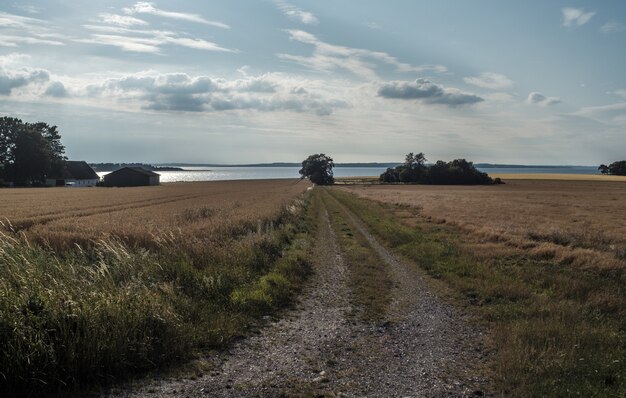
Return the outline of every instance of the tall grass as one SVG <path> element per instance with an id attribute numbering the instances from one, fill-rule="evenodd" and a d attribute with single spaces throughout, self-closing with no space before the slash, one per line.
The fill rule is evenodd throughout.
<path id="1" fill-rule="evenodd" d="M 286 304 L 300 285 L 307 272 L 308 231 L 314 218 L 306 216 L 307 204 L 301 202 L 286 209 L 273 219 L 249 223 L 233 229 L 221 229 L 219 235 L 193 239 L 189 236 L 165 233 L 152 240 L 150 246 L 131 245 L 118 238 L 111 237 L 94 241 L 86 247 L 77 246 L 62 251 L 49 246 L 31 243 L 23 234 L 0 233 L 0 394 L 35 394 L 66 391 L 89 384 L 110 382 L 136 373 L 189 359 L 202 349 L 222 346 L 245 330 L 245 325 Z M 200 209 L 183 213 L 183 217 L 192 219 L 211 217 L 211 210 Z"/>
<path id="2" fill-rule="evenodd" d="M 625 397 L 626 392 L 626 276 L 623 269 L 578 268 L 554 262 L 552 257 L 539 256 L 536 252 L 508 246 L 504 243 L 478 240 L 453 226 L 417 219 L 417 226 L 410 226 L 395 214 L 407 212 L 405 207 L 362 199 L 347 193 L 331 189 L 332 195 L 362 218 L 379 237 L 398 252 L 411 259 L 432 276 L 441 280 L 455 292 L 460 301 L 484 320 L 492 328 L 491 341 L 495 350 L 495 357 L 491 366 L 494 371 L 499 395 L 520 397 L 544 396 Z"/>

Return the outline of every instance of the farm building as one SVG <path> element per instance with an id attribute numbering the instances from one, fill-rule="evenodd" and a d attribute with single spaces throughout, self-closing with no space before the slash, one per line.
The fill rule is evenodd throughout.
<path id="1" fill-rule="evenodd" d="M 65 161 L 59 175 L 52 177 L 46 178 L 46 185 L 51 186 L 85 187 L 93 187 L 99 182 L 100 178 L 94 170 L 84 161 Z"/>
<path id="2" fill-rule="evenodd" d="M 159 185 L 159 179 L 160 175 L 152 171 L 139 167 L 123 167 L 104 176 L 104 185 L 112 187 L 112 186 L 123 187 L 142 186 Z"/>

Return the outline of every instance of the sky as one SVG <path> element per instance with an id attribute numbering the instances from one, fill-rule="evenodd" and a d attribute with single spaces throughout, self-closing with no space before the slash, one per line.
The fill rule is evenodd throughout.
<path id="1" fill-rule="evenodd" d="M 0 116 L 13 116 L 29 122 L 42 121 L 58 126 L 69 159 L 97 162 L 207 163 L 298 162 L 314 153 L 326 153 L 339 162 L 401 161 L 407 152 L 424 152 L 429 161 L 460 158 L 490 163 L 596 165 L 626 158 L 626 1 L 499 1 L 334 0 L 136 1 L 3 0 L 0 4 Z"/>

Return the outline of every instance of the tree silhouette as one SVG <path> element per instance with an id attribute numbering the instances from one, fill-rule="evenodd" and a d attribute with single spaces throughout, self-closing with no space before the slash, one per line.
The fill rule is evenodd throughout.
<path id="1" fill-rule="evenodd" d="M 44 122 L 32 123 L 24 123 L 20 119 L 9 117 L 1 117 L 0 122 L 0 178 L 12 181 L 17 185 L 25 185 L 44 182 L 46 177 L 58 171 L 64 159 L 64 147 L 61 143 L 61 138 L 56 126 L 50 126 Z"/>
<path id="2" fill-rule="evenodd" d="M 330 185 L 334 183 L 333 170 L 334 164 L 332 158 L 322 153 L 320 154 L 315 154 L 310 156 L 302 162 L 302 168 L 298 171 L 302 178 L 307 178 L 312 182 L 319 185 Z"/>

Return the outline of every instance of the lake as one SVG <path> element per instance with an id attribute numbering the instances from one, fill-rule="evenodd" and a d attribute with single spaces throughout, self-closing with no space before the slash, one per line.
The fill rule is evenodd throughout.
<path id="1" fill-rule="evenodd" d="M 200 181 L 235 180 L 258 179 L 300 178 L 299 167 L 184 167 L 184 171 L 159 171 L 161 182 Z M 569 166 L 565 167 L 534 167 L 512 168 L 478 168 L 484 172 L 488 173 L 514 174 L 537 173 L 571 174 L 598 174 L 597 168 L 592 166 Z M 374 167 L 334 167 L 334 177 L 352 177 L 377 176 L 384 172 L 386 168 Z M 98 172 L 101 177 L 108 172 Z"/>

